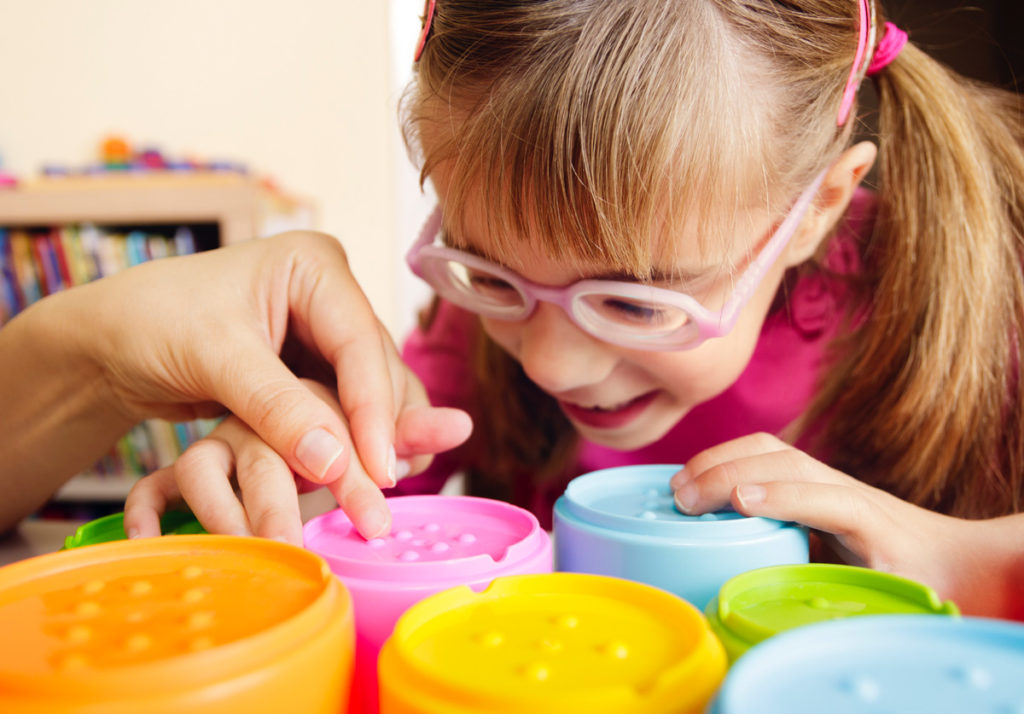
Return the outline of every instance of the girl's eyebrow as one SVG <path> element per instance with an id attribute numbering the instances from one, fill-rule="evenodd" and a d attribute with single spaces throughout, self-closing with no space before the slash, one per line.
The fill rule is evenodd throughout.
<path id="1" fill-rule="evenodd" d="M 652 267 L 648 275 L 640 278 L 635 274 L 620 270 L 611 270 L 604 272 L 589 274 L 583 274 L 580 279 L 586 279 L 631 282 L 672 283 L 694 283 L 707 276 L 710 269 L 690 271 L 676 269 L 671 271 L 665 271 Z M 466 241 L 461 241 L 457 249 L 462 251 L 510 270 L 503 262 L 470 244 Z M 447 240 L 449 231 L 441 231 L 441 240 L 447 247 L 452 247 L 452 241 Z"/>

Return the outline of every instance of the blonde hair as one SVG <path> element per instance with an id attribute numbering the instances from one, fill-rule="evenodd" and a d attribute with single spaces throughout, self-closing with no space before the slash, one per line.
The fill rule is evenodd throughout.
<path id="1" fill-rule="evenodd" d="M 858 40 L 858 3 L 854 0 L 770 2 L 725 0 L 507 1 L 439 0 L 429 40 L 403 104 L 406 138 L 421 163 L 424 180 L 443 163 L 452 177 L 444 211 L 456 221 L 475 190 L 485 192 L 494 253 L 515 266 L 515 236 L 530 235 L 551 257 L 609 261 L 641 279 L 651 269 L 659 238 L 676 235 L 683 220 L 698 218 L 709 239 L 731 234 L 727 219 L 754 200 L 777 216 L 808 181 L 850 145 L 852 123 L 837 129 L 836 113 Z M 910 45 L 876 80 L 880 98 L 881 189 L 877 219 L 863 258 L 872 316 L 841 344 L 806 423 L 824 422 L 821 442 L 835 466 L 918 504 L 965 516 L 981 517 L 1020 510 L 1024 473 L 1024 420 L 1019 392 L 1024 324 L 1024 158 L 1021 102 L 1016 96 L 966 82 Z M 538 390 L 525 389 L 520 371 L 485 340 L 479 389 L 495 410 L 483 415 L 490 456 L 503 442 L 517 444 L 502 478 L 550 477 L 568 462 L 572 429 L 555 415 L 539 430 L 529 417 L 510 423 L 506 412 L 533 415 L 558 411 Z M 507 409 L 513 380 L 526 403 L 522 409 Z"/>

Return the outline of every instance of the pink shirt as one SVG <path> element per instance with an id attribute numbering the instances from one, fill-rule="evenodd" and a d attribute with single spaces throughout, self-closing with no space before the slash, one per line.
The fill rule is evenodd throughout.
<path id="1" fill-rule="evenodd" d="M 847 292 L 842 282 L 819 273 L 800 278 L 790 290 L 787 302 L 768 314 L 750 362 L 735 383 L 723 393 L 693 409 L 659 441 L 634 451 L 620 451 L 582 440 L 575 466 L 565 479 L 537 493 L 526 494 L 527 506 L 546 527 L 550 527 L 551 509 L 569 479 L 586 472 L 614 466 L 655 463 L 683 463 L 701 451 L 722 442 L 756 432 L 778 433 L 803 413 L 812 400 L 827 357 L 826 348 L 840 330 Z M 407 339 L 402 357 L 423 382 L 434 405 L 467 408 L 472 403 L 471 358 L 476 316 L 443 301 L 428 331 L 415 330 Z M 839 274 L 854 274 L 860 269 L 859 243 L 868 230 L 874 214 L 873 194 L 859 189 L 851 204 L 846 223 L 831 242 L 826 260 L 827 268 Z M 439 455 L 424 473 L 401 481 L 388 495 L 438 492 L 450 475 L 464 467 L 462 448 Z"/>

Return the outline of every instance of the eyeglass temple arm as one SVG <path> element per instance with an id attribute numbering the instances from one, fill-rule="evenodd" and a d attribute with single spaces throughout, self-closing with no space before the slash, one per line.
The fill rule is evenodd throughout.
<path id="1" fill-rule="evenodd" d="M 801 223 L 810 204 L 815 197 L 828 169 L 822 171 L 800 196 L 762 251 L 750 264 L 740 277 L 733 295 L 722 310 L 721 319 L 723 329 L 728 329 L 732 327 L 740 312 L 752 296 L 756 287 L 760 282 L 768 268 L 775 262 Z"/>

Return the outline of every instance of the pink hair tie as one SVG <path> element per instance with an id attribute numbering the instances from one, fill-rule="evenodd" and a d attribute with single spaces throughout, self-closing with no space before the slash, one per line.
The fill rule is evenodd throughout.
<path id="1" fill-rule="evenodd" d="M 423 24 L 414 55 L 414 62 L 420 61 L 419 60 L 429 36 L 435 11 L 436 0 L 426 0 L 424 10 Z"/>
<path id="2" fill-rule="evenodd" d="M 866 72 L 868 76 L 876 75 L 891 63 L 900 53 L 908 40 L 908 34 L 890 22 L 886 22 L 884 34 L 875 52 L 873 59 Z"/>

